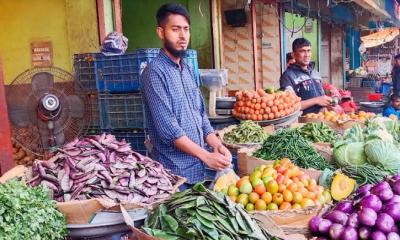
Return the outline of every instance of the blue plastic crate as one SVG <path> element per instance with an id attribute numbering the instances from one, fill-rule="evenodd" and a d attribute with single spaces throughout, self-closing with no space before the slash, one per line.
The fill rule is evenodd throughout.
<path id="1" fill-rule="evenodd" d="M 100 135 L 102 133 L 101 129 L 97 127 L 88 126 L 86 127 L 85 127 L 83 131 L 83 135 L 85 136 Z"/>
<path id="2" fill-rule="evenodd" d="M 144 143 L 146 139 L 146 131 L 111 131 L 110 133 L 114 135 L 119 141 L 125 140 L 125 141 L 130 143 L 132 150 L 146 156 L 148 155 L 148 152 L 146 148 Z"/>
<path id="3" fill-rule="evenodd" d="M 82 121 L 77 124 L 82 127 L 83 131 L 83 134 L 88 134 L 88 131 L 92 132 L 88 135 L 93 135 L 97 132 L 91 130 L 100 129 L 99 105 L 98 95 L 95 93 L 89 93 L 86 95 L 87 105 L 86 103 L 87 110 L 86 108 L 85 116 L 88 118 L 84 121 Z"/>
<path id="4" fill-rule="evenodd" d="M 362 87 L 365 88 L 375 88 L 376 82 L 375 80 L 363 79 L 362 82 Z"/>
<path id="5" fill-rule="evenodd" d="M 121 94 L 106 94 L 104 93 L 99 95 L 100 124 L 102 130 L 129 129 L 145 129 L 145 119 L 144 108 L 141 93 Z"/>
<path id="6" fill-rule="evenodd" d="M 145 48 L 143 49 L 138 49 L 136 50 L 137 60 L 138 71 L 139 75 L 139 79 L 140 79 L 143 71 L 147 65 L 149 63 L 156 57 L 158 56 L 160 49 L 161 48 Z M 185 58 L 188 64 L 193 67 L 195 74 L 197 85 L 200 86 L 200 76 L 198 62 L 197 55 L 197 51 L 192 49 L 188 49 L 187 54 Z"/>
<path id="7" fill-rule="evenodd" d="M 96 56 L 100 55 L 98 53 L 85 53 L 81 54 L 74 54 L 73 63 L 74 71 L 74 75 L 76 80 L 81 83 L 81 84 L 84 89 L 85 90 L 90 92 L 97 91 L 96 83 L 95 68 L 95 64 Z"/>
<path id="8" fill-rule="evenodd" d="M 89 125 L 93 128 L 99 128 L 100 126 L 99 107 L 99 102 L 98 95 L 96 94 L 88 94 L 89 104 L 90 119 L 90 123 Z"/>
<path id="9" fill-rule="evenodd" d="M 382 94 L 386 95 L 384 96 L 389 96 L 390 94 L 392 85 L 388 83 L 383 83 L 382 86 Z"/>
<path id="10" fill-rule="evenodd" d="M 96 59 L 94 63 L 95 68 L 96 82 L 96 86 L 98 91 L 104 93 L 128 93 L 138 91 L 140 90 L 140 85 L 138 77 L 137 57 L 135 53 L 126 53 L 126 54 L 115 56 L 106 56 L 102 54 L 96 55 Z"/>

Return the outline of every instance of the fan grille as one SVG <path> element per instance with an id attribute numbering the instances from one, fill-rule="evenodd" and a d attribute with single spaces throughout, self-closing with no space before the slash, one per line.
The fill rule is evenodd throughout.
<path id="1" fill-rule="evenodd" d="M 13 136 L 16 141 L 36 154 L 43 156 L 46 152 L 51 151 L 58 146 L 70 141 L 84 133 L 84 127 L 91 121 L 90 104 L 88 97 L 81 86 L 79 82 L 75 81 L 73 75 L 62 69 L 55 67 L 50 68 L 36 68 L 30 69 L 20 74 L 7 88 L 7 100 L 9 111 L 9 115 L 13 130 Z M 61 112 L 57 119 L 50 123 L 43 120 L 38 117 L 38 107 L 42 98 L 47 94 L 53 94 L 59 99 L 61 107 Z M 50 137 L 57 139 L 55 144 L 51 145 Z M 51 131 L 48 126 L 54 126 Z"/>

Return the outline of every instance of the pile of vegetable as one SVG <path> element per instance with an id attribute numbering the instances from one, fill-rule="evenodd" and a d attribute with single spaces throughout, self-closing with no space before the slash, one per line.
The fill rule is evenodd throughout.
<path id="1" fill-rule="evenodd" d="M 261 143 L 269 136 L 264 132 L 262 127 L 252 121 L 242 121 L 238 126 L 229 132 L 226 133 L 223 138 L 225 142 L 233 144 L 242 144 Z"/>
<path id="2" fill-rule="evenodd" d="M 308 140 L 312 142 L 319 142 L 334 143 L 337 139 L 337 135 L 333 129 L 324 123 L 322 122 L 310 122 L 306 124 L 298 129 L 299 133 Z"/>
<path id="3" fill-rule="evenodd" d="M 362 122 L 362 123 L 369 119 L 373 118 L 375 115 L 375 113 L 369 112 L 359 111 L 358 114 L 353 113 L 347 114 L 343 113 L 341 114 L 337 113 L 334 111 L 325 111 L 327 112 L 311 113 L 305 115 L 306 118 L 323 120 L 334 123 L 335 124 L 352 120 Z"/>
<path id="4" fill-rule="evenodd" d="M 150 235 L 164 239 L 204 239 L 221 240 L 236 239 L 240 240 L 245 239 L 279 239 L 272 236 L 264 229 L 259 227 L 258 223 L 253 220 L 245 211 L 241 205 L 237 205 L 231 201 L 228 197 L 206 189 L 202 184 L 197 184 L 191 189 L 181 192 L 175 194 L 169 199 L 158 207 L 146 220 L 143 230 Z"/>
<path id="5" fill-rule="evenodd" d="M 237 118 L 244 120 L 251 120 L 255 121 L 272 120 L 287 116 L 297 111 L 300 107 L 300 100 L 302 100 L 290 91 L 281 92 L 277 92 L 269 94 L 262 89 L 260 89 L 256 91 L 251 90 L 245 91 L 239 91 L 236 93 L 237 101 L 234 106 L 233 115 Z"/>
<path id="6" fill-rule="evenodd" d="M 338 203 L 333 209 L 322 216 L 316 216 L 310 222 L 310 230 L 315 236 L 319 236 L 319 240 L 329 239 L 336 240 L 355 240 L 359 239 L 364 240 L 368 239 L 379 240 L 396 240 L 400 239 L 398 226 L 400 219 L 400 174 L 373 185 L 367 184 L 358 189 L 353 200 L 345 200 Z"/>
<path id="7" fill-rule="evenodd" d="M 67 232 L 65 219 L 62 213 L 59 212 L 56 207 L 55 202 L 49 199 L 49 192 L 47 188 L 41 187 L 32 188 L 25 185 L 25 183 L 12 179 L 5 183 L 0 185 L 0 239 L 39 239 L 60 240 L 65 239 Z"/>
<path id="8" fill-rule="evenodd" d="M 323 170 L 326 168 L 334 169 L 334 166 L 327 162 L 310 144 L 296 129 L 283 129 L 278 131 L 273 135 L 269 136 L 264 142 L 261 148 L 256 151 L 253 155 L 256 157 L 261 158 L 267 160 L 275 160 L 284 158 L 288 158 L 297 166 L 306 169 L 311 168 L 319 170 Z"/>
<path id="9" fill-rule="evenodd" d="M 117 141 L 113 135 L 105 134 L 87 137 L 81 140 L 77 139 L 63 146 L 56 155 L 47 161 L 35 161 L 32 168 L 33 174 L 33 178 L 29 182 L 31 186 L 43 185 L 48 187 L 52 190 L 54 199 L 60 202 L 74 200 L 81 200 L 93 198 L 101 198 L 115 202 L 128 203 L 150 203 L 167 198 L 175 191 L 174 186 L 178 180 L 178 177 L 165 170 L 161 164 L 137 153 L 131 150 L 130 144 L 124 141 Z"/>
<path id="10" fill-rule="evenodd" d="M 299 209 L 329 203 L 331 199 L 330 193 L 322 187 L 317 185 L 317 181 L 293 164 L 288 158 L 276 161 L 272 164 L 258 166 L 250 176 L 244 176 L 234 184 L 231 185 L 226 189 L 221 190 L 225 193 L 235 202 L 241 204 L 249 211 L 256 210 L 260 211 L 267 210 L 282 210 Z"/>
<path id="11" fill-rule="evenodd" d="M 334 156 L 335 162 L 348 176 L 356 179 L 358 183 L 362 184 L 366 183 L 375 183 L 382 180 L 385 176 L 392 175 L 400 171 L 400 149 L 397 141 L 398 131 L 397 122 L 387 118 L 380 117 L 370 120 L 364 130 L 358 125 L 346 131 L 342 140 L 334 143 Z"/>
<path id="12" fill-rule="evenodd" d="M 25 149 L 19 144 L 14 140 L 12 138 L 12 157 L 16 164 L 19 165 L 31 166 L 36 157 L 35 156 L 34 154 L 29 151 L 28 151 Z"/>

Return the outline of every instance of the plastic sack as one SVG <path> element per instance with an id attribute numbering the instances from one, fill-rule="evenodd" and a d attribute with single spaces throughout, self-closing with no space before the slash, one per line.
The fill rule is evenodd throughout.
<path id="1" fill-rule="evenodd" d="M 212 182 L 208 188 L 218 192 L 223 191 L 221 190 L 226 189 L 232 184 L 236 184 L 237 180 L 239 180 L 239 178 L 236 174 L 233 169 L 228 167 L 221 171 L 218 171 L 215 176 L 214 180 Z"/>
<path id="2" fill-rule="evenodd" d="M 110 32 L 105 38 L 102 43 L 101 50 L 102 53 L 107 56 L 121 55 L 124 54 L 128 46 L 128 40 L 122 33 L 116 32 Z"/>

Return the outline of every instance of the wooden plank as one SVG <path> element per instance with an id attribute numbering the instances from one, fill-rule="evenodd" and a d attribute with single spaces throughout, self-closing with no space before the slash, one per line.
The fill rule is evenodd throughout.
<path id="1" fill-rule="evenodd" d="M 331 59 L 330 63 L 331 81 L 334 86 L 338 88 L 344 88 L 343 83 L 343 46 L 343 41 L 344 35 L 343 28 L 339 26 L 332 26 L 331 35 L 331 44 L 330 42 L 331 49 L 331 53 L 330 57 Z"/>
<path id="2" fill-rule="evenodd" d="M 255 89 L 259 89 L 260 88 L 259 79 L 259 68 L 258 64 L 259 64 L 258 60 L 257 47 L 257 22 L 256 5 L 256 1 L 252 1 L 251 4 L 251 9 L 252 25 L 253 51 L 254 71 L 254 79 Z"/>
<path id="3" fill-rule="evenodd" d="M 1 58 L 0 59 L 0 176 L 16 165 L 12 158 L 12 153 L 11 134 L 10 125 L 8 117 L 8 112 L 5 91 L 3 73 Z"/>
<path id="4" fill-rule="evenodd" d="M 114 7 L 114 15 L 115 31 L 122 33 L 122 26 L 121 9 L 121 1 L 119 0 L 115 0 L 113 1 Z"/>
<path id="5" fill-rule="evenodd" d="M 98 23 L 99 31 L 100 45 L 106 36 L 105 22 L 104 5 L 104 1 L 102 0 L 97 0 L 97 7 Z"/>

